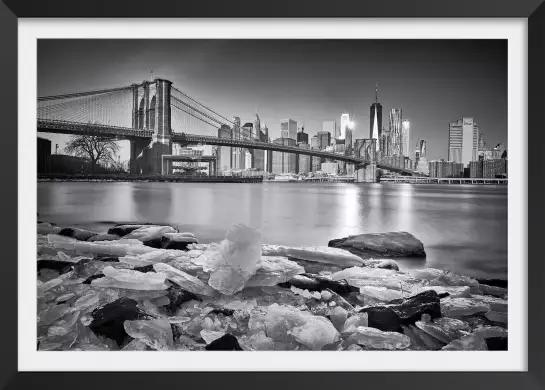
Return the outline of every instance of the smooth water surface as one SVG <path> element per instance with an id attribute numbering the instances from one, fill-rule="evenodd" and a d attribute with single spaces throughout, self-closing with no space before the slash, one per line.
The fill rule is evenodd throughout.
<path id="1" fill-rule="evenodd" d="M 294 245 L 327 245 L 329 240 L 359 233 L 396 231 L 409 231 L 423 242 L 427 253 L 427 260 L 398 259 L 401 268 L 432 267 L 452 270 L 469 276 L 493 278 L 507 278 L 507 186 L 463 185 L 361 184 L 349 183 L 289 183 L 267 182 L 261 184 L 215 183 L 134 183 L 108 182 L 39 182 L 38 187 L 38 211 L 42 220 L 64 225 L 73 225 L 104 232 L 115 222 L 149 222 L 175 224 L 182 231 L 192 231 L 202 244 L 222 239 L 227 229 L 235 223 L 243 223 L 261 230 L 264 243 Z"/>

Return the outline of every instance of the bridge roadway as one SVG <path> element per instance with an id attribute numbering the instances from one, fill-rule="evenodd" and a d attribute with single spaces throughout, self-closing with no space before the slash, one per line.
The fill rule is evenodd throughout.
<path id="1" fill-rule="evenodd" d="M 354 164 L 357 170 L 369 164 L 368 160 L 334 153 L 302 148 L 295 146 L 288 146 L 254 140 L 238 140 L 234 139 L 183 133 L 171 132 L 171 141 L 182 144 L 204 144 L 222 146 L 238 147 L 251 149 L 270 150 L 280 152 L 286 152 L 307 155 L 348 162 Z M 151 139 L 154 133 L 154 130 L 148 130 L 128 128 L 95 123 L 87 123 L 66 121 L 62 120 L 38 119 L 37 124 L 37 131 L 42 132 L 64 134 L 77 134 L 95 136 L 103 136 L 121 139 L 133 140 L 144 139 Z M 391 166 L 377 162 L 377 168 L 383 169 L 407 175 L 419 175 L 411 170 Z"/>

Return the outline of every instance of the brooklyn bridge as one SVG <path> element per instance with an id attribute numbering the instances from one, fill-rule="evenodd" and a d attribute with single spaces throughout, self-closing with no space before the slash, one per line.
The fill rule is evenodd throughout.
<path id="1" fill-rule="evenodd" d="M 311 149 L 306 149 L 262 141 L 250 134 L 241 133 L 234 122 L 173 86 L 172 82 L 161 78 L 150 81 L 114 88 L 38 97 L 37 118 L 37 132 L 108 137 L 130 141 L 130 159 L 129 163 L 131 174 L 169 174 L 172 170 L 172 162 L 178 160 L 172 153 L 172 144 L 189 145 L 209 145 L 238 148 L 249 151 L 262 150 L 312 156 L 335 161 L 343 161 L 354 165 L 356 182 L 376 182 L 378 168 L 404 175 L 419 176 L 414 171 L 384 164 L 377 160 L 376 139 L 356 139 L 353 155 L 346 155 Z M 231 129 L 227 138 L 208 135 L 212 130 L 215 134 L 227 133 L 217 131 L 226 128 Z M 218 166 L 217 161 L 210 161 L 211 166 Z"/>

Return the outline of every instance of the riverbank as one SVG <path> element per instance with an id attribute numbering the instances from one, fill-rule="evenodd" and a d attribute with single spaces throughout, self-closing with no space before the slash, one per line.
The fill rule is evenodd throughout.
<path id="1" fill-rule="evenodd" d="M 192 233 L 182 233 L 170 226 L 128 224 L 112 226 L 107 232 L 93 232 L 75 228 L 59 227 L 44 222 L 38 224 L 38 349 L 46 350 L 494 350 L 507 348 L 507 289 L 504 281 L 481 281 L 439 269 L 427 268 L 402 272 L 393 258 L 398 255 L 426 256 L 423 244 L 409 233 L 368 236 L 360 235 L 332 240 L 328 246 L 285 246 L 264 244 L 259 232 L 242 225 L 233 226 L 219 243 L 201 244 Z M 351 247 L 351 251 L 332 246 Z"/>
<path id="2" fill-rule="evenodd" d="M 38 182 L 179 182 L 202 183 L 261 183 L 264 178 L 260 176 L 252 177 L 224 176 L 194 176 L 172 175 L 137 175 L 103 174 L 83 174 L 79 175 L 65 174 L 40 174 L 38 177 Z"/>

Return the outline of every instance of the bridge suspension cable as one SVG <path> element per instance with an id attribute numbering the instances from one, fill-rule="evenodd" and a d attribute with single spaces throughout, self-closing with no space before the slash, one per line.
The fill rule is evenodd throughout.
<path id="1" fill-rule="evenodd" d="M 73 93 L 68 94 L 54 95 L 38 97 L 37 101 L 45 101 L 65 99 L 74 98 L 92 95 L 96 95 L 115 92 L 120 91 L 127 91 L 132 89 L 132 86 L 123 86 L 125 87 L 120 87 L 108 89 L 89 91 Z"/>
<path id="2" fill-rule="evenodd" d="M 225 117 L 208 107 L 186 94 L 174 87 L 172 87 L 172 92 L 178 93 L 179 94 L 195 103 L 206 110 L 214 114 L 227 122 L 228 123 L 223 123 L 225 124 L 230 123 L 228 124 L 234 125 L 234 122 Z M 174 94 L 171 95 L 174 96 Z"/>

